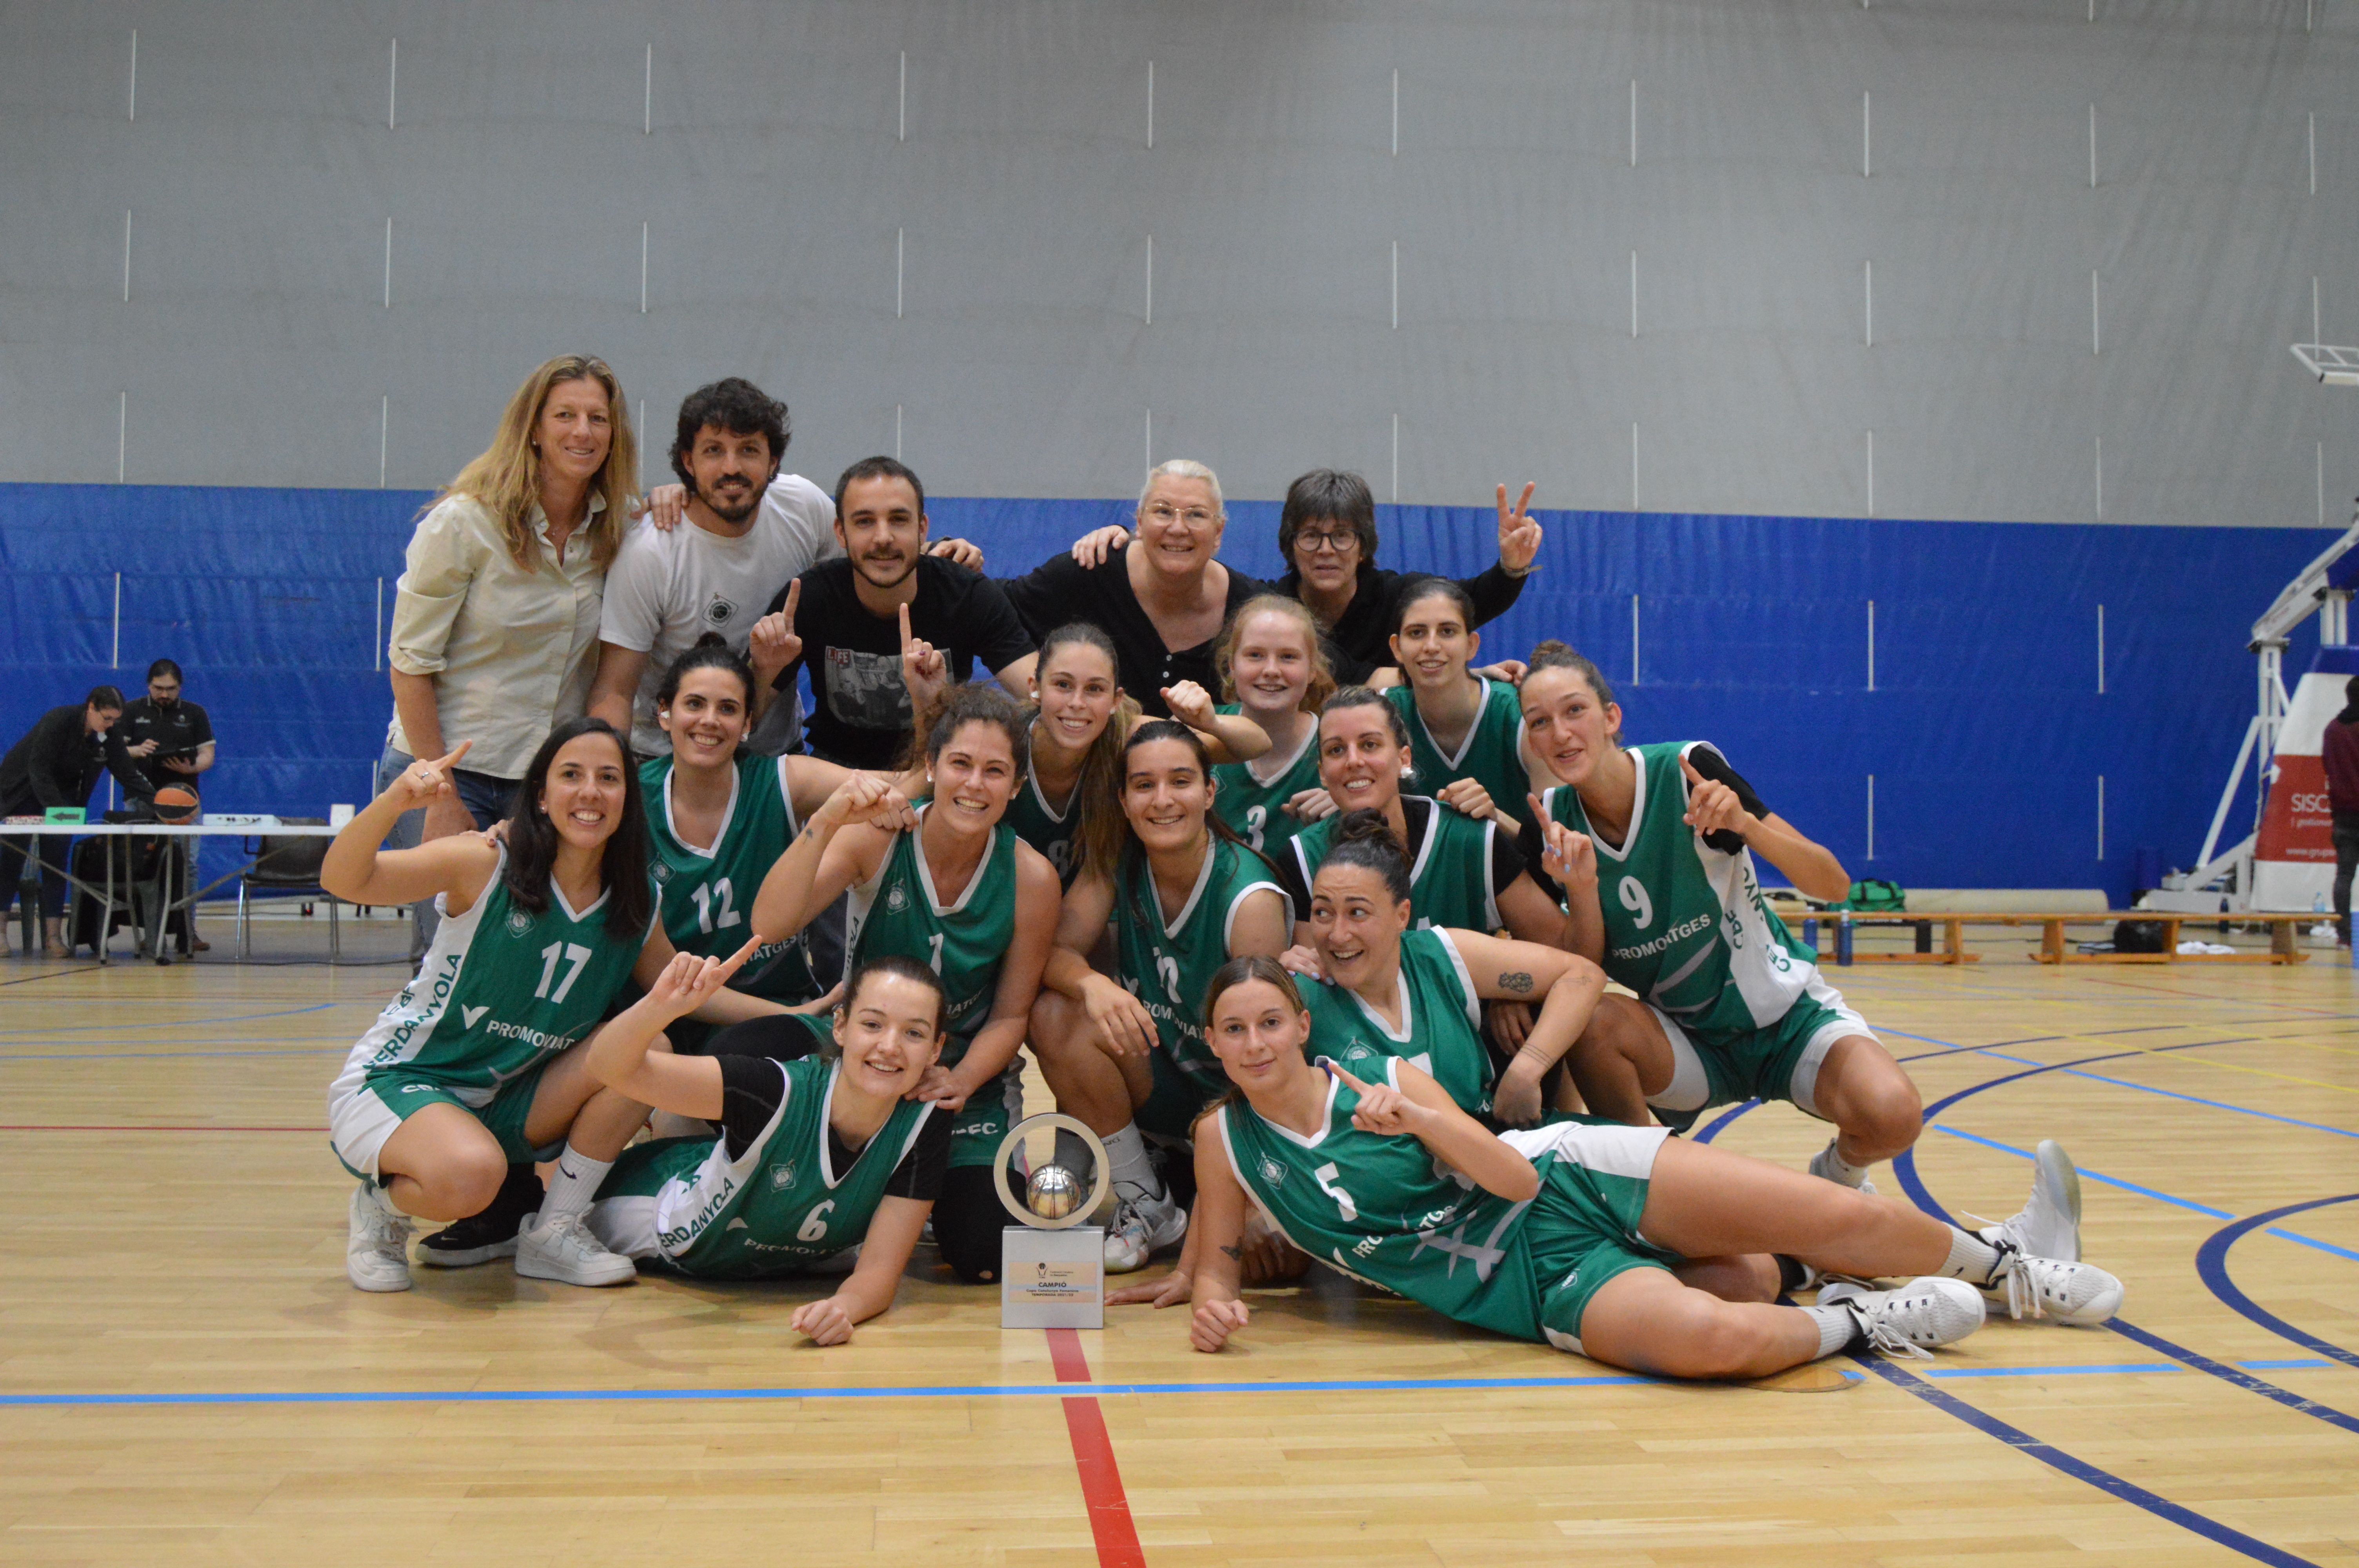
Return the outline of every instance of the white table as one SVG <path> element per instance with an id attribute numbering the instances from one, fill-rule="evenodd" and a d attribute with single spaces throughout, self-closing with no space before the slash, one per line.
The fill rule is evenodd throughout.
<path id="1" fill-rule="evenodd" d="M 0 822 L 0 838 L 333 838 L 342 828 L 323 824 L 288 824 L 272 815 L 212 813 L 191 823 Z M 259 849 L 246 850 L 249 865 L 202 888 L 191 889 L 183 899 L 164 901 L 161 873 L 142 882 L 127 878 L 141 954 L 166 962 L 161 950 L 164 929 L 173 908 L 193 909 L 203 894 L 249 870 L 259 858 Z M 99 964 L 110 964 L 108 931 L 114 906 L 114 856 L 108 855 L 97 952 Z M 68 883 L 97 895 L 101 891 L 72 877 L 70 868 L 65 873 Z M 140 916 L 143 906 L 155 912 L 152 922 Z"/>

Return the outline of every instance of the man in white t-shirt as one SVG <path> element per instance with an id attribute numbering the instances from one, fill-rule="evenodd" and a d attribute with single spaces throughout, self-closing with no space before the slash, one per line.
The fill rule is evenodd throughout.
<path id="1" fill-rule="evenodd" d="M 843 553 L 833 531 L 834 509 L 827 493 L 801 476 L 779 472 L 790 429 L 788 409 L 745 380 L 731 376 L 697 389 L 681 405 L 669 459 L 684 487 L 660 486 L 649 495 L 650 515 L 632 526 L 608 571 L 599 630 L 600 652 L 587 712 L 628 731 L 638 757 L 669 753 L 669 741 L 658 725 L 655 695 L 669 666 L 706 632 L 717 632 L 741 654 L 764 608 L 784 585 L 819 561 Z M 749 744 L 770 753 L 795 748 L 800 735 L 792 704 L 776 705 Z M 972 552 L 958 541 L 945 554 Z"/>

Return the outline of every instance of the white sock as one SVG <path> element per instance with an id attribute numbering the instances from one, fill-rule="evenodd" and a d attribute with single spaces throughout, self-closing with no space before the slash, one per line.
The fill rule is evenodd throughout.
<path id="1" fill-rule="evenodd" d="M 1867 1177 L 1870 1165 L 1852 1165 L 1841 1156 L 1836 1141 L 1832 1140 L 1823 1152 L 1811 1162 L 1811 1173 L 1854 1189 L 1859 1188 Z"/>
<path id="2" fill-rule="evenodd" d="M 1143 1137 L 1134 1123 L 1127 1123 L 1118 1131 L 1102 1139 L 1108 1153 L 1112 1180 L 1118 1189 L 1126 1185 L 1147 1199 L 1158 1199 L 1165 1195 L 1163 1184 L 1155 1169 Z"/>
<path id="3" fill-rule="evenodd" d="M 613 1162 L 592 1160 L 583 1155 L 569 1143 L 561 1153 L 538 1215 L 536 1228 L 542 1227 L 562 1216 L 584 1214 Z"/>
<path id="4" fill-rule="evenodd" d="M 1811 1319 L 1818 1328 L 1820 1342 L 1815 1358 L 1821 1358 L 1839 1352 L 1850 1344 L 1858 1332 L 1858 1319 L 1845 1304 L 1797 1307 Z"/>
<path id="5" fill-rule="evenodd" d="M 1941 1275 L 1978 1285 L 1987 1283 L 2001 1256 L 1996 1249 L 1980 1238 L 1952 1225 L 1950 1254 L 1939 1271 Z"/>

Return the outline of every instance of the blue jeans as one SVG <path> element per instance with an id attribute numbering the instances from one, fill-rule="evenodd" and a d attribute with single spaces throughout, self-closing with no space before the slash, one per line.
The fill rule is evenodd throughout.
<path id="1" fill-rule="evenodd" d="M 518 782 L 463 770 L 454 770 L 453 778 L 462 806 L 465 806 L 478 829 L 484 829 L 506 816 Z M 412 904 L 413 926 L 412 959 L 421 958 L 433 939 L 440 920 L 429 899 Z M 394 849 L 414 848 L 422 842 L 423 808 L 402 814 L 386 841 Z M 375 790 L 381 795 L 416 759 L 387 745 L 381 756 L 375 778 Z"/>

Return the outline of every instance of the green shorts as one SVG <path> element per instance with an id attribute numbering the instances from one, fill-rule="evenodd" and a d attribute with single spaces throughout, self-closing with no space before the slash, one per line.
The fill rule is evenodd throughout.
<path id="1" fill-rule="evenodd" d="M 563 1137 L 538 1148 L 526 1138 L 526 1126 L 538 1086 L 551 1056 L 500 1086 L 489 1101 L 479 1107 L 468 1104 L 456 1088 L 419 1075 L 414 1068 L 398 1065 L 367 1071 L 351 1092 L 338 1095 L 330 1107 L 332 1147 L 347 1170 L 364 1179 L 383 1180 L 377 1162 L 384 1145 L 399 1125 L 429 1104 L 451 1104 L 477 1119 L 494 1135 L 510 1163 L 553 1159 L 563 1147 Z"/>
<path id="2" fill-rule="evenodd" d="M 1589 1303 L 1606 1281 L 1636 1268 L 1668 1269 L 1680 1255 L 1647 1241 L 1639 1234 L 1655 1157 L 1667 1135 L 1664 1130 L 1567 1122 L 1501 1136 L 1533 1161 L 1541 1173 L 1541 1188 L 1523 1223 L 1533 1274 L 1540 1294 L 1538 1316 L 1542 1336 L 1554 1347 L 1581 1355 L 1580 1325 Z"/>
<path id="3" fill-rule="evenodd" d="M 961 1109 L 952 1113 L 949 1168 L 989 1167 L 995 1162 L 1001 1145 L 1023 1114 L 1022 1066 L 1020 1058 L 971 1096 Z"/>
<path id="4" fill-rule="evenodd" d="M 1818 1072 L 1835 1040 L 1854 1034 L 1875 1037 L 1865 1022 L 1832 989 L 1815 978 L 1782 1017 L 1767 1026 L 1745 1030 L 1689 1030 L 1657 1008 L 1652 1010 L 1673 1050 L 1674 1072 L 1672 1083 L 1647 1101 L 1658 1121 L 1684 1133 L 1707 1108 L 1752 1099 L 1786 1101 L 1823 1120 L 1814 1099 Z"/>
<path id="5" fill-rule="evenodd" d="M 1145 1135 L 1162 1141 L 1185 1143 L 1191 1140 L 1193 1122 L 1216 1095 L 1178 1065 L 1159 1044 L 1148 1053 L 1152 1085 L 1147 1098 L 1134 1109 L 1133 1124 Z"/>

